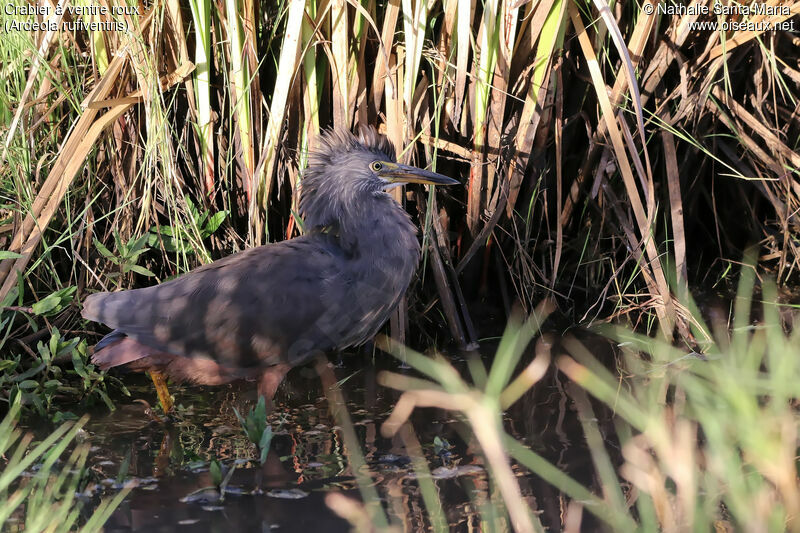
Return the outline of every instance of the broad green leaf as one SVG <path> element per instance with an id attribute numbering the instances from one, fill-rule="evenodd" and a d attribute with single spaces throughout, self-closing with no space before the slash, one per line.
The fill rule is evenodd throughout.
<path id="1" fill-rule="evenodd" d="M 78 287 L 72 286 L 57 291 L 47 296 L 38 302 L 33 304 L 32 308 L 34 313 L 38 315 L 42 315 L 50 312 L 54 310 L 59 310 L 71 302 Z"/>
<path id="2" fill-rule="evenodd" d="M 154 277 L 155 275 L 154 273 L 146 268 L 139 265 L 131 265 L 128 267 L 126 267 L 126 271 L 132 271 L 141 275 L 149 277 Z"/>
<path id="3" fill-rule="evenodd" d="M 53 327 L 51 332 L 51 336 L 49 344 L 49 351 L 52 357 L 57 355 L 59 346 L 61 338 L 60 333 L 57 328 Z"/>
<path id="4" fill-rule="evenodd" d="M 38 315 L 42 315 L 47 313 L 51 311 L 57 307 L 61 302 L 61 298 L 55 293 L 54 293 L 47 296 L 43 299 L 37 302 L 32 305 L 33 312 Z"/>
<path id="5" fill-rule="evenodd" d="M 142 250 L 143 246 L 147 243 L 149 237 L 150 236 L 146 233 L 136 239 L 132 239 L 128 242 L 128 246 L 129 252 L 126 257 L 133 257 L 139 253 L 141 253 L 146 250 Z"/>
<path id="6" fill-rule="evenodd" d="M 226 218 L 228 214 L 228 211 L 219 211 L 209 218 L 207 223 L 205 225 L 204 229 L 209 235 L 215 232 Z"/>
<path id="7" fill-rule="evenodd" d="M 117 264 L 117 259 L 112 252 L 107 249 L 97 238 L 93 238 L 93 242 L 98 251 L 105 257 L 111 260 Z"/>
<path id="8" fill-rule="evenodd" d="M 38 381 L 32 380 L 25 380 L 18 384 L 18 387 L 22 390 L 29 390 L 36 389 L 39 385 Z"/>

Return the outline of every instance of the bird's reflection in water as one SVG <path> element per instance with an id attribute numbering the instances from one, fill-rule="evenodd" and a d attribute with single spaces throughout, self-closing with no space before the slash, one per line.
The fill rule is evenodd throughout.
<path id="1" fill-rule="evenodd" d="M 214 388 L 185 388 L 180 391 L 179 415 L 170 425 L 156 424 L 143 415 L 142 405 L 128 402 L 106 417 L 94 416 L 88 429 L 96 449 L 90 460 L 98 478 L 117 479 L 125 462 L 126 477 L 141 481 L 108 523 L 107 531 L 168 531 L 187 526 L 193 531 L 260 531 L 279 527 L 281 531 L 350 531 L 350 525 L 330 511 L 323 500 L 327 492 L 336 491 L 358 500 L 360 496 L 348 462 L 340 431 L 330 414 L 314 369 L 304 367 L 293 373 L 276 398 L 276 408 L 268 416 L 275 434 L 265 465 L 259 465 L 256 450 L 241 431 L 234 409 L 245 414 L 255 403 L 255 393 L 245 385 Z M 393 392 L 376 387 L 374 369 L 336 369 L 372 481 L 384 500 L 384 509 L 412 531 L 426 523 L 427 517 L 402 440 L 381 437 L 380 425 L 397 399 Z M 467 482 L 457 477 L 438 481 L 451 524 L 466 524 L 474 511 L 473 494 L 485 490 L 484 471 L 478 468 Z M 216 459 L 226 467 L 236 466 L 224 501 L 202 500 L 188 502 L 180 500 L 204 487 L 213 487 L 208 463 Z M 437 436 L 456 442 L 455 424 L 438 422 L 451 419 L 445 412 L 428 412 L 418 425 L 420 441 L 428 445 Z M 140 376 L 131 388 L 134 395 L 156 400 L 144 377 Z M 458 461 L 467 464 L 481 461 L 464 449 L 454 451 Z M 431 452 L 431 468 L 440 467 L 439 459 Z M 260 487 L 260 495 L 250 493 Z"/>
<path id="2" fill-rule="evenodd" d="M 315 369 L 309 366 L 293 371 L 276 396 L 276 408 L 267 416 L 275 434 L 265 465 L 258 464 L 256 449 L 242 433 L 234 409 L 246 414 L 255 403 L 255 393 L 248 385 L 180 389 L 179 417 L 170 425 L 155 424 L 142 414 L 142 406 L 125 400 L 113 414 L 93 417 L 88 428 L 94 447 L 90 460 L 97 478 L 118 479 L 123 463 L 127 463 L 126 476 L 141 482 L 109 521 L 108 531 L 169 531 L 185 526 L 194 531 L 262 531 L 276 527 L 283 531 L 349 531 L 351 525 L 336 516 L 325 503 L 326 494 L 337 491 L 357 500 L 361 499 L 340 429 L 332 417 Z M 357 364 L 358 357 L 346 357 L 344 368 L 333 368 L 367 466 L 366 471 L 382 500 L 383 508 L 402 529 L 413 531 L 429 528 L 428 516 L 410 459 L 400 437 L 384 438 L 379 429 L 397 400 L 396 392 L 376 386 L 375 373 L 382 367 L 397 368 L 392 361 L 378 361 L 377 368 Z M 445 410 L 425 409 L 413 413 L 412 422 L 435 483 L 448 524 L 453 531 L 473 531 L 481 527 L 480 508 L 493 496 L 476 442 L 464 426 Z M 593 480 L 584 475 L 590 460 L 565 379 L 553 370 L 506 413 L 506 430 L 589 487 Z M 523 494 L 546 526 L 559 529 L 568 501 L 551 486 L 514 464 Z M 224 501 L 180 501 L 191 493 L 213 485 L 208 464 L 216 459 L 226 468 L 235 467 Z M 142 375 L 132 388 L 134 396 L 153 401 L 156 397 Z M 445 457 L 434 451 L 433 441 L 438 437 L 452 444 Z M 596 411 L 602 426 L 605 422 L 604 413 Z M 584 525 L 589 525 L 590 517 L 584 515 Z"/>

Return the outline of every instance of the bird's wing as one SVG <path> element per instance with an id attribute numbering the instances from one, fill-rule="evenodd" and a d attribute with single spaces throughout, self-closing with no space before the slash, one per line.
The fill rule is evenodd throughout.
<path id="1" fill-rule="evenodd" d="M 83 316 L 115 328 L 138 341 L 166 352 L 193 357 L 208 357 L 222 364 L 241 367 L 275 364 L 281 362 L 298 363 L 317 351 L 325 351 L 337 346 L 336 333 L 326 323 L 348 311 L 341 295 L 346 294 L 348 281 L 343 257 L 332 246 L 326 245 L 326 238 L 309 236 L 256 248 L 219 260 L 169 282 L 147 288 L 113 293 L 100 293 L 90 296 L 84 304 Z"/>

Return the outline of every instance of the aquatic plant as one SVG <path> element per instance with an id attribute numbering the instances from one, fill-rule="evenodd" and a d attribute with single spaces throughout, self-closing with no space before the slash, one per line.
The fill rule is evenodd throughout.
<path id="1" fill-rule="evenodd" d="M 263 465 L 266 461 L 273 435 L 272 427 L 268 424 L 266 413 L 266 403 L 263 396 L 259 396 L 257 404 L 244 417 L 239 413 L 238 409 L 234 408 L 235 414 L 247 438 L 256 446 L 259 453 L 259 462 Z"/>
<path id="2" fill-rule="evenodd" d="M 0 362 L 0 397 L 7 402 L 20 401 L 23 408 L 29 409 L 41 416 L 51 417 L 56 424 L 64 420 L 78 418 L 71 412 L 61 405 L 68 402 L 83 407 L 102 402 L 112 411 L 115 407 L 108 394 L 108 384 L 128 395 L 127 389 L 119 380 L 102 372 L 89 361 L 88 345 L 85 339 L 78 337 L 66 338 L 56 326 L 36 332 L 31 338 L 16 341 L 24 350 L 22 355 L 8 356 Z M 46 298 L 38 302 L 48 304 L 41 308 L 40 315 L 53 309 L 62 295 L 54 293 L 55 298 L 48 303 Z M 25 313 L 37 313 L 36 304 Z M 6 344 L 7 337 L 0 342 L 0 348 Z M 35 350 L 27 345 L 35 343 Z M 49 337 L 47 341 L 39 340 Z"/>

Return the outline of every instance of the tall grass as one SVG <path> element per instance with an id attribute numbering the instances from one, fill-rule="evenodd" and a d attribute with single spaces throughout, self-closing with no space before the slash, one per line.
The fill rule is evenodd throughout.
<path id="1" fill-rule="evenodd" d="M 798 531 L 798 515 L 797 448 L 800 437 L 800 415 L 796 408 L 800 370 L 795 351 L 800 333 L 782 318 L 774 284 L 764 282 L 761 306 L 753 306 L 755 271 L 748 265 L 742 269 L 733 323 L 707 326 L 699 315 L 693 317 L 699 343 L 696 351 L 675 347 L 660 336 L 648 337 L 622 327 L 605 327 L 605 333 L 618 342 L 617 370 L 610 370 L 577 339 L 568 336 L 555 344 L 552 336 L 543 335 L 536 341 L 533 358 L 521 359 L 549 313 L 548 304 L 541 305 L 527 322 L 510 324 L 487 371 L 481 359 L 469 359 L 465 377 L 442 357 L 428 357 L 388 341 L 385 347 L 425 377 L 383 373 L 379 380 L 386 386 L 404 391 L 381 431 L 386 437 L 400 433 L 414 467 L 431 524 L 436 524 L 441 508 L 436 486 L 425 475 L 428 468 L 409 418 L 413 410 L 432 407 L 452 411 L 468 424 L 463 439 L 476 443 L 483 455 L 492 490 L 502 495 L 481 508 L 481 521 L 488 530 L 544 531 L 537 509 L 522 494 L 519 479 L 534 475 L 555 487 L 566 500 L 558 522 L 546 524 L 551 529 L 578 532 L 587 512 L 607 531 Z M 593 470 L 578 481 L 506 432 L 501 414 L 526 394 L 545 374 L 550 366 L 553 351 L 556 368 L 569 379 L 565 389 L 580 422 L 580 432 L 569 439 L 585 439 Z M 597 420 L 610 414 L 613 422 L 601 430 Z M 336 498 L 331 498 L 334 510 L 347 508 Z M 332 399 L 335 409 L 342 399 Z M 515 367 L 523 369 L 514 377 Z"/>
<path id="2" fill-rule="evenodd" d="M 85 488 L 87 472 L 85 465 L 90 446 L 77 438 L 89 417 L 62 424 L 43 440 L 35 442 L 32 434 L 24 434 L 16 427 L 21 408 L 21 396 L 17 395 L 10 405 L 9 411 L 0 423 L 0 456 L 3 467 L 0 479 L 0 523 L 5 531 L 48 532 L 80 531 L 85 533 L 103 530 L 103 525 L 129 492 L 131 487 L 126 487 L 111 498 L 104 499 L 91 513 L 82 513 L 83 502 L 78 494 Z"/>
<path id="3" fill-rule="evenodd" d="M 37 257 L 80 258 L 68 278 L 81 288 L 101 285 L 109 265 L 89 246 L 95 236 L 108 247 L 116 230 L 125 241 L 154 229 L 159 238 L 145 265 L 162 279 L 243 247 L 297 234 L 301 225 L 293 219 L 298 177 L 319 128 L 379 125 L 400 148 L 402 159 L 436 167 L 464 180 L 465 188 L 440 197 L 440 249 L 466 278 L 436 285 L 441 301 L 458 301 L 463 281 L 469 299 L 480 290 L 506 287 L 529 308 L 544 292 L 575 308 L 577 318 L 620 313 L 685 337 L 688 327 L 668 280 L 701 281 L 694 273 L 738 255 L 747 241 L 724 227 L 743 224 L 751 240 L 761 240 L 763 262 L 776 267 L 780 283 L 795 275 L 796 247 L 794 243 L 798 133 L 796 121 L 784 121 L 798 101 L 798 75 L 791 61 L 791 36 L 785 32 L 754 34 L 690 31 L 696 16 L 653 17 L 641 6 L 554 0 L 529 3 L 391 0 L 374 2 L 297 0 L 261 5 L 246 0 L 194 3 L 183 9 L 172 3 L 122 18 L 132 32 L 12 33 L 0 45 L 7 85 L 0 98 L 4 200 L 6 248 L 21 255 L 0 261 L 0 301 L 17 288 L 17 271 L 29 280 L 28 302 L 64 285 L 64 267 L 31 262 Z M 228 214 L 218 233 L 204 236 L 191 213 L 191 204 L 210 217 L 220 211 Z M 189 247 L 172 248 L 158 228 L 185 226 Z M 443 314 L 453 331 L 469 329 L 464 311 Z M 69 248 L 51 250 L 47 230 L 69 235 Z M 798 10 L 792 5 L 788 15 L 772 16 L 771 22 L 785 21 Z M 688 212 L 710 214 L 684 221 Z M 730 77 L 733 68 L 743 68 L 744 76 Z M 733 215 L 747 211 L 749 222 Z"/>
<path id="4" fill-rule="evenodd" d="M 570 497 L 569 520 L 586 510 L 613 529 L 708 529 L 713 525 L 751 530 L 798 528 L 794 461 L 797 420 L 791 406 L 797 369 L 791 356 L 795 334 L 783 334 L 771 286 L 764 285 L 764 326 L 749 326 L 749 281 L 741 285 L 732 337 L 722 325 L 706 329 L 686 298 L 689 284 L 724 282 L 744 247 L 757 242 L 760 262 L 783 284 L 797 277 L 800 126 L 796 114 L 800 91 L 795 35 L 788 31 L 730 32 L 691 29 L 698 15 L 646 16 L 652 2 L 465 0 L 283 0 L 274 3 L 197 1 L 186 7 L 177 2 L 143 5 L 139 13 L 119 18 L 130 31 L 4 32 L 0 44 L 0 286 L 3 384 L 2 400 L 24 397 L 44 414 L 61 393 L 106 397 L 103 377 L 88 366 L 73 302 L 92 290 L 160 282 L 224 254 L 303 231 L 294 207 L 302 168 L 320 128 L 377 125 L 398 146 L 400 158 L 463 179 L 464 190 L 394 196 L 428 221 L 424 224 L 435 284 L 417 283 L 403 307 L 420 324 L 444 323 L 464 346 L 476 337 L 467 301 L 480 299 L 509 310 L 516 299 L 529 311 L 545 296 L 578 321 L 625 319 L 639 331 L 661 332 L 659 342 L 619 330 L 612 332 L 624 346 L 625 379 L 606 371 L 577 341 L 566 341 L 557 366 L 578 385 L 572 389 L 601 490 L 595 494 L 504 433 L 499 414 L 535 382 L 545 358 L 511 380 L 526 340 L 537 328 L 510 330 L 489 371 L 473 360 L 471 380 L 464 379 L 443 361 L 408 356 L 429 381 L 387 375 L 386 384 L 409 390 L 387 428 L 400 431 L 409 450 L 417 449 L 403 412 L 439 398 L 473 424 L 504 502 L 485 514 L 486 524 L 507 518 L 516 530 L 540 529 L 506 464 L 512 457 Z M 587 392 L 615 411 L 625 464 L 617 471 L 596 426 Z M 421 481 L 432 525 L 442 528 L 433 486 Z M 796 21 L 800 5 L 794 1 L 784 14 L 749 20 Z M 702 356 L 672 347 L 673 339 L 704 346 Z M 0 12 L 0 23 L 33 19 Z M 397 316 L 395 336 L 401 339 L 406 317 Z M 377 510 L 357 516 L 380 523 Z"/>
<path id="5" fill-rule="evenodd" d="M 85 365 L 85 352 L 45 361 L 47 329 L 57 326 L 56 352 L 84 334 L 72 304 L 90 291 L 158 282 L 245 247 L 296 235 L 303 229 L 296 212 L 297 183 L 320 128 L 376 125 L 397 145 L 399 158 L 463 179 L 464 189 L 394 196 L 421 218 L 434 284 L 424 272 L 402 307 L 413 320 L 397 316 L 393 336 L 403 338 L 404 324 L 447 325 L 453 338 L 465 346 L 478 337 L 468 301 L 486 302 L 509 312 L 516 299 L 529 311 L 545 296 L 577 322 L 619 319 L 642 331 L 660 332 L 664 342 L 628 340 L 650 355 L 623 358 L 631 377 L 621 382 L 570 340 L 558 367 L 584 389 L 618 411 L 626 465 L 621 471 L 637 492 L 624 492 L 592 420 L 592 402 L 575 392 L 603 494 L 594 494 L 503 433 L 497 414 L 533 383 L 530 374 L 511 380 L 522 340 L 503 346 L 488 374 L 476 363 L 467 381 L 441 363 L 410 357 L 434 382 L 385 381 L 402 388 L 419 386 L 435 395 L 407 395 L 401 408 L 453 394 L 475 409 L 464 415 L 490 430 L 481 441 L 510 520 L 519 529 L 539 528 L 503 463 L 510 456 L 562 490 L 575 504 L 612 527 L 683 528 L 713 517 L 747 529 L 759 520 L 791 520 L 797 504 L 786 474 L 794 419 L 786 404 L 791 395 L 787 341 L 774 327 L 736 334 L 730 343 L 718 327 L 704 359 L 666 348 L 674 338 L 686 343 L 712 338 L 685 300 L 689 284 L 724 282 L 745 245 L 758 243 L 760 266 L 773 269 L 780 284 L 797 278 L 800 126 L 795 116 L 800 88 L 794 36 L 785 31 L 752 34 L 691 30 L 697 16 L 649 17 L 641 4 L 551 0 L 537 2 L 441 0 L 332 1 L 286 0 L 275 3 L 229 0 L 217 3 L 155 4 L 124 18 L 130 32 L 9 32 L 0 41 L 0 67 L 5 83 L 0 95 L 0 324 L 3 345 L 4 401 L 23 384 L 47 414 L 60 391 L 104 393 L 104 377 Z M 757 424 L 762 433 L 738 434 L 728 421 Z M 698 470 L 688 475 L 673 458 L 698 459 Z M 796 2 L 770 22 L 786 21 L 800 10 Z M 432 487 L 426 486 L 426 505 L 436 515 Z M 750 522 L 743 513 L 753 500 L 758 508 Z M 713 453 L 730 458 L 718 464 L 707 459 Z M 18 19 L 0 12 L 0 24 Z"/>

